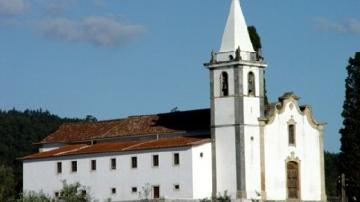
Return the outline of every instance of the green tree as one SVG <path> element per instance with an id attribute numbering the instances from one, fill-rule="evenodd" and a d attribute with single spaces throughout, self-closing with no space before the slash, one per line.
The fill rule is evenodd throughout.
<path id="1" fill-rule="evenodd" d="M 248 30 L 250 37 L 251 41 L 253 45 L 254 50 L 257 52 L 262 48 L 261 41 L 261 39 L 257 32 L 256 28 L 254 27 L 256 26 L 248 26 Z"/>
<path id="2" fill-rule="evenodd" d="M 16 200 L 16 202 L 55 202 L 55 200 L 51 198 L 51 197 L 41 192 L 37 193 L 38 192 L 28 192 L 20 195 L 19 199 Z"/>
<path id="3" fill-rule="evenodd" d="M 259 53 L 262 58 L 261 47 L 262 49 L 261 39 L 255 27 L 256 26 L 248 26 L 248 30 L 251 41 L 253 45 L 254 50 L 258 53 Z M 266 80 L 264 75 L 264 103 L 266 107 L 268 104 L 268 100 L 266 86 Z"/>
<path id="4" fill-rule="evenodd" d="M 337 191 L 337 187 L 338 183 L 337 180 L 339 175 L 338 172 L 338 166 L 337 168 L 339 154 L 337 153 L 335 153 L 325 152 L 325 156 L 324 154 L 325 160 L 325 169 L 326 189 L 326 194 L 329 196 L 336 196 L 338 195 Z"/>
<path id="5" fill-rule="evenodd" d="M 19 193 L 22 189 L 22 162 L 16 158 L 33 153 L 37 151 L 37 145 L 33 145 L 33 143 L 39 142 L 48 135 L 56 130 L 62 123 L 69 122 L 84 121 L 79 119 L 75 119 L 61 118 L 46 111 L 40 110 L 31 110 L 19 111 L 15 109 L 7 111 L 0 110 L 0 162 L 5 165 L 12 168 L 14 174 L 14 178 L 16 186 L 15 190 Z"/>
<path id="6" fill-rule="evenodd" d="M 91 199 L 85 188 L 83 187 L 78 183 L 72 184 L 67 184 L 64 180 L 63 184 L 63 188 L 60 193 L 59 202 L 90 202 L 91 200 Z"/>
<path id="7" fill-rule="evenodd" d="M 14 198 L 15 196 L 15 183 L 14 176 L 12 168 L 8 167 L 4 165 L 0 165 L 0 201 L 8 201 Z"/>
<path id="8" fill-rule="evenodd" d="M 349 58 L 349 64 L 347 67 L 347 77 L 345 81 L 345 100 L 343 106 L 343 110 L 342 114 L 343 120 L 343 126 L 340 130 L 341 138 L 341 149 L 339 163 L 339 169 L 340 173 L 344 173 L 346 177 L 346 190 L 349 201 L 354 201 L 360 199 L 360 129 L 360 52 L 356 52 L 354 58 Z"/>

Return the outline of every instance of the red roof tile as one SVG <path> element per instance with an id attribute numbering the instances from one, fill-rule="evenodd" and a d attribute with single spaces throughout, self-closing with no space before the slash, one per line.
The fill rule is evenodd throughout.
<path id="1" fill-rule="evenodd" d="M 108 143 L 104 143 L 92 145 L 80 144 L 63 146 L 58 149 L 53 150 L 45 152 L 41 152 L 27 156 L 20 159 L 25 160 L 46 158 L 64 156 L 86 154 L 104 153 L 111 152 L 133 151 L 142 150 L 168 148 L 183 147 L 203 144 L 204 143 L 210 142 L 210 139 L 199 136 L 193 137 L 183 137 L 167 138 L 155 140 L 135 141 L 122 142 Z"/>
<path id="2" fill-rule="evenodd" d="M 210 121 L 210 109 L 202 109 L 201 110 L 197 110 L 151 115 L 137 116 L 133 116 L 123 119 L 94 122 L 70 123 L 64 124 L 56 131 L 40 142 L 41 144 L 62 142 L 71 143 L 97 139 L 118 137 L 125 136 L 159 134 L 180 132 L 197 131 L 209 131 Z"/>

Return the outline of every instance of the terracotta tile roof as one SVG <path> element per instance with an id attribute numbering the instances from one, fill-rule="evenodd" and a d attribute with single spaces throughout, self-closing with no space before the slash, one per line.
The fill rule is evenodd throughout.
<path id="1" fill-rule="evenodd" d="M 104 143 L 92 145 L 81 144 L 71 145 L 64 146 L 54 150 L 43 152 L 36 153 L 22 158 L 20 159 L 25 160 L 47 158 L 65 156 L 73 155 L 88 154 L 103 153 L 114 152 L 133 151 L 154 149 L 169 148 L 184 147 L 189 146 L 200 145 L 211 141 L 208 137 L 198 136 L 192 137 L 183 137 L 167 138 L 155 140 L 136 141 L 120 142 L 108 143 Z"/>
<path id="2" fill-rule="evenodd" d="M 161 134 L 166 134 L 178 132 L 199 131 L 209 131 L 210 121 L 210 109 L 201 109 L 199 110 L 185 111 L 151 115 L 133 116 L 123 119 L 105 121 L 76 123 L 69 123 L 61 125 L 58 130 L 51 134 L 40 142 L 40 144 L 66 142 L 64 143 L 79 142 L 89 140 L 107 138 L 138 135 Z"/>

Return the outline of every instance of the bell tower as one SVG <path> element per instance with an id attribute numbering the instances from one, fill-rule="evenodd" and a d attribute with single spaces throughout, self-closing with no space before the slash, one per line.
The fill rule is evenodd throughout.
<path id="1" fill-rule="evenodd" d="M 260 129 L 258 119 L 263 116 L 264 110 L 264 70 L 267 65 L 263 61 L 261 56 L 255 52 L 250 39 L 246 23 L 241 9 L 239 0 L 232 0 L 231 5 L 219 52 L 212 52 L 210 62 L 204 65 L 209 69 L 210 74 L 211 118 L 212 152 L 213 172 L 212 176 L 213 188 L 213 195 L 222 194 L 226 191 L 230 194 L 232 199 L 240 200 L 261 199 L 261 189 L 260 156 Z"/>

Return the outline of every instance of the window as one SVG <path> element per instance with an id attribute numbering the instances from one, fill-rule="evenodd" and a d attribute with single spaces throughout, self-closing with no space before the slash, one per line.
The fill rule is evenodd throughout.
<path id="1" fill-rule="evenodd" d="M 200 155 L 201 158 L 203 158 L 203 152 L 201 152 Z"/>
<path id="2" fill-rule="evenodd" d="M 221 96 L 228 96 L 229 94 L 228 76 L 227 72 L 222 72 L 221 75 L 220 79 L 221 87 Z"/>
<path id="3" fill-rule="evenodd" d="M 110 161 L 111 165 L 111 169 L 114 170 L 116 169 L 116 159 L 114 158 L 113 157 Z"/>
<path id="4" fill-rule="evenodd" d="M 91 171 L 95 171 L 96 169 L 96 160 L 91 160 Z"/>
<path id="5" fill-rule="evenodd" d="M 112 194 L 116 194 L 116 188 L 111 188 L 111 192 Z"/>
<path id="6" fill-rule="evenodd" d="M 62 173 L 62 163 L 61 162 L 57 162 L 57 172 L 58 174 Z"/>
<path id="7" fill-rule="evenodd" d="M 137 157 L 131 157 L 131 168 L 137 168 Z"/>
<path id="8" fill-rule="evenodd" d="M 177 191 L 181 190 L 180 189 L 180 185 L 179 184 L 175 184 L 174 186 L 174 190 Z"/>
<path id="9" fill-rule="evenodd" d="M 77 161 L 71 161 L 71 171 L 73 172 L 77 172 Z"/>
<path id="10" fill-rule="evenodd" d="M 294 145 L 296 144 L 295 137 L 295 126 L 294 124 L 290 124 L 289 126 L 288 124 L 288 131 L 289 141 L 289 145 Z"/>
<path id="11" fill-rule="evenodd" d="M 160 187 L 158 186 L 153 186 L 153 198 L 156 199 L 160 198 Z"/>
<path id="12" fill-rule="evenodd" d="M 158 167 L 159 165 L 159 155 L 153 155 L 153 167 Z"/>
<path id="13" fill-rule="evenodd" d="M 56 200 L 57 199 L 59 198 L 59 192 L 55 192 L 54 195 Z"/>
<path id="14" fill-rule="evenodd" d="M 173 156 L 173 164 L 175 165 L 179 165 L 180 164 L 179 153 L 174 153 Z"/>
<path id="15" fill-rule="evenodd" d="M 81 190 L 81 194 L 84 195 L 88 194 L 87 193 L 86 190 Z"/>
<path id="16" fill-rule="evenodd" d="M 249 72 L 248 75 L 248 95 L 251 96 L 255 96 L 255 77 L 253 72 Z"/>
<path id="17" fill-rule="evenodd" d="M 137 187 L 132 187 L 131 191 L 133 192 L 131 193 L 136 193 L 137 191 Z"/>

